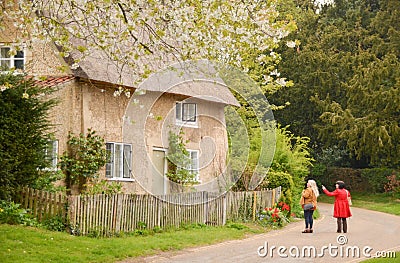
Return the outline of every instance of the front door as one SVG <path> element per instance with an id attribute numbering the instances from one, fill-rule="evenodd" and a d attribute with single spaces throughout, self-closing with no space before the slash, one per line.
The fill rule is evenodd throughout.
<path id="1" fill-rule="evenodd" d="M 166 150 L 164 149 L 154 148 L 156 149 L 153 149 L 152 159 L 153 165 L 152 164 L 153 169 L 152 184 L 152 194 L 158 195 L 162 195 L 167 193 L 167 189 L 166 168 Z"/>

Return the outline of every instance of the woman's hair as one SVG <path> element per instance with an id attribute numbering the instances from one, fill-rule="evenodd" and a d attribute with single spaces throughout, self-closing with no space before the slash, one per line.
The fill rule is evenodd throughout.
<path id="1" fill-rule="evenodd" d="M 338 188 L 340 189 L 344 189 L 346 187 L 344 182 L 342 181 L 337 181 L 336 184 L 338 184 Z"/>
<path id="2" fill-rule="evenodd" d="M 308 182 L 310 185 L 310 186 L 314 193 L 317 198 L 319 196 L 319 192 L 316 182 L 314 180 L 308 180 Z"/>

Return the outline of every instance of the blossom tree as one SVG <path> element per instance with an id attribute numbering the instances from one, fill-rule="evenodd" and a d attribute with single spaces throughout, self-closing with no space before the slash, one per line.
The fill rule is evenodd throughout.
<path id="1" fill-rule="evenodd" d="M 2 7 L 5 11 L 0 19 L 12 19 L 16 28 L 15 37 L 29 46 L 29 41 L 52 41 L 60 48 L 62 56 L 68 58 L 73 69 L 77 69 L 80 62 L 93 53 L 102 52 L 120 71 L 127 70 L 135 77 L 135 82 L 130 85 L 136 85 L 151 73 L 172 63 L 189 60 L 202 59 L 212 60 L 237 67 L 246 72 L 255 71 L 261 85 L 272 90 L 290 84 L 276 72 L 276 65 L 280 59 L 280 55 L 274 52 L 283 38 L 297 28 L 289 16 L 283 17 L 277 10 L 281 0 L 263 1 L 231 0 L 147 1 L 121 0 L 117 1 L 103 0 L 96 1 L 74 0 L 50 0 L 46 1 L 36 0 L 29 1 L 20 0 L 16 9 L 14 1 L 8 1 Z M 287 44 L 295 49 L 296 43 L 292 41 Z"/>

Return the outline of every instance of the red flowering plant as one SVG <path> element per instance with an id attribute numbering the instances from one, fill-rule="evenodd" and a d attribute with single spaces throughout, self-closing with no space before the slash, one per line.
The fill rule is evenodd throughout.
<path id="1" fill-rule="evenodd" d="M 290 206 L 284 202 L 283 203 L 282 201 L 278 203 L 277 206 L 287 218 L 290 218 Z"/>
<path id="2" fill-rule="evenodd" d="M 280 227 L 284 225 L 289 222 L 290 214 L 290 207 L 286 204 L 287 203 L 281 202 L 272 207 L 268 207 L 259 212 L 259 214 L 258 218 L 261 225 L 265 226 Z"/>

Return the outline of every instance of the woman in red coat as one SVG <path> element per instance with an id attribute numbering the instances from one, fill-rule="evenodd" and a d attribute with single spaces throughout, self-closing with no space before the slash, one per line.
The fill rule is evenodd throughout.
<path id="1" fill-rule="evenodd" d="M 343 181 L 340 181 L 336 182 L 336 187 L 335 191 L 331 192 L 330 192 L 322 185 L 323 192 L 327 195 L 330 196 L 335 196 L 334 208 L 334 212 L 333 216 L 338 219 L 337 220 L 337 232 L 340 233 L 343 229 L 343 233 L 347 233 L 347 218 L 352 216 L 350 209 L 348 198 L 349 197 L 351 197 L 349 191 L 345 189 L 345 185 Z"/>

